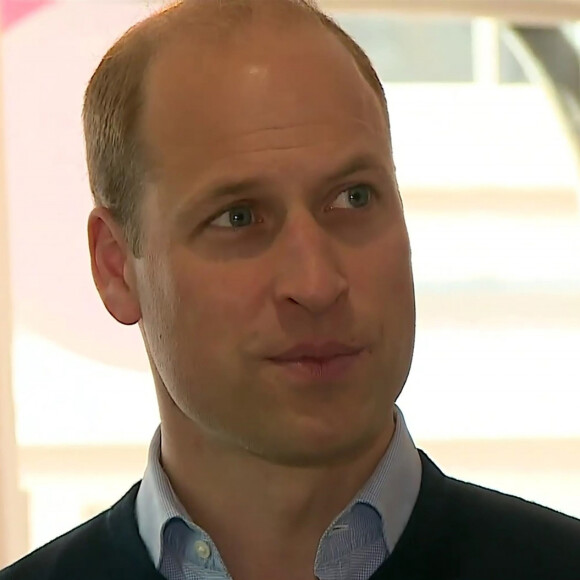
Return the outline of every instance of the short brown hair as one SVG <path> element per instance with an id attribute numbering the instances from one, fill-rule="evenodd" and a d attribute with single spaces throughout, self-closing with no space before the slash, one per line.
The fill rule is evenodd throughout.
<path id="1" fill-rule="evenodd" d="M 83 110 L 83 121 L 90 188 L 96 205 L 108 208 L 121 227 L 132 252 L 137 256 L 141 254 L 140 201 L 148 178 L 146 157 L 139 131 L 139 119 L 144 99 L 143 84 L 149 65 L 169 33 L 177 27 L 183 28 L 196 21 L 195 11 L 192 18 L 184 18 L 184 8 L 198 6 L 210 13 L 213 23 L 234 26 L 242 20 L 247 21 L 257 4 L 256 0 L 181 0 L 143 20 L 128 30 L 106 53 L 90 80 L 85 95 Z M 380 99 L 388 119 L 386 99 L 382 85 L 368 57 L 359 45 L 337 24 L 310 0 L 276 0 L 279 4 L 297 11 L 332 32 L 353 56 L 361 73 Z M 272 5 L 275 0 L 261 0 Z M 219 17 L 216 23 L 216 10 Z"/>

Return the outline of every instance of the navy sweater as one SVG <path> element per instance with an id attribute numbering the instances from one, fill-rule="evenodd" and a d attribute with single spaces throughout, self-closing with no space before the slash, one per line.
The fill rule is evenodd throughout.
<path id="1" fill-rule="evenodd" d="M 580 521 L 524 500 L 446 477 L 424 452 L 420 451 L 423 470 L 420 492 L 413 513 L 393 553 L 372 576 L 372 580 L 580 580 Z M 135 500 L 139 486 L 138 482 L 112 508 L 34 552 L 0 573 L 0 580 L 163 580 L 161 575 L 156 571 L 140 538 L 135 517 Z"/>

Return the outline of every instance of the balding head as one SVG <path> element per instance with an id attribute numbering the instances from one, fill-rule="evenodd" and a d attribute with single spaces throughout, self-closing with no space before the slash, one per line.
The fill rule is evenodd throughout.
<path id="1" fill-rule="evenodd" d="M 335 36 L 352 56 L 364 79 L 369 83 L 387 114 L 386 103 L 382 86 L 367 56 L 351 37 L 311 2 L 306 0 L 184 0 L 156 13 L 128 30 L 108 51 L 90 81 L 85 95 L 83 118 L 90 186 L 96 205 L 108 208 L 122 229 L 134 255 L 140 255 L 141 201 L 145 187 L 149 180 L 151 167 L 141 132 L 141 112 L 145 100 L 144 87 L 151 64 L 162 51 L 181 38 L 190 39 L 197 46 L 199 58 L 192 58 L 191 73 L 208 61 L 203 56 L 211 54 L 211 50 L 241 38 L 254 25 L 259 24 L 287 30 L 289 26 L 306 24 L 317 26 Z"/>

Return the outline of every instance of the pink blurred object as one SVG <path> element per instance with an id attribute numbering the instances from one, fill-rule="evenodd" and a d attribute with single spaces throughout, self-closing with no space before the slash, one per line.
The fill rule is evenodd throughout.
<path id="1" fill-rule="evenodd" d="M 3 30 L 6 30 L 18 23 L 19 21 L 33 13 L 39 9 L 51 4 L 55 1 L 53 0 L 0 0 L 0 14 Z"/>

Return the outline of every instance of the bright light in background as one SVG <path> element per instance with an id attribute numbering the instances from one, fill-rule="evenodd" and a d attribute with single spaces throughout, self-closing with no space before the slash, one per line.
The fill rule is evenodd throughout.
<path id="1" fill-rule="evenodd" d="M 17 436 L 21 445 L 140 444 L 149 439 L 159 419 L 152 377 L 147 373 L 113 367 L 78 355 L 20 327 L 16 330 L 13 349 L 16 404 L 19 411 L 18 415 Z"/>
<path id="2" fill-rule="evenodd" d="M 560 291 L 575 292 L 580 296 L 580 230 L 580 217 L 573 215 L 567 218 L 554 219 L 534 217 L 520 218 L 496 216 L 479 213 L 461 217 L 449 216 L 410 215 L 408 220 L 413 250 L 413 261 L 419 282 L 425 285 L 443 285 L 458 282 L 471 282 L 475 292 L 477 283 L 482 287 L 492 285 L 505 288 L 521 289 L 527 292 L 539 288 L 556 294 Z"/>
<path id="3" fill-rule="evenodd" d="M 481 85 L 472 84 L 452 85 L 440 84 L 416 85 L 385 85 L 391 116 L 395 161 L 403 192 L 410 187 L 420 187 L 437 192 L 442 188 L 461 188 L 468 197 L 470 186 L 480 195 L 482 187 L 529 188 L 536 191 L 541 188 L 574 187 L 577 177 L 572 152 L 546 95 L 540 87 L 529 85 Z"/>
<path id="4" fill-rule="evenodd" d="M 580 406 L 580 372 L 577 356 L 580 345 L 580 330 L 484 330 L 449 328 L 438 330 L 421 330 L 417 339 L 415 362 L 410 378 L 400 401 L 415 437 L 425 440 L 438 439 L 480 439 L 580 437 L 578 410 Z"/>

